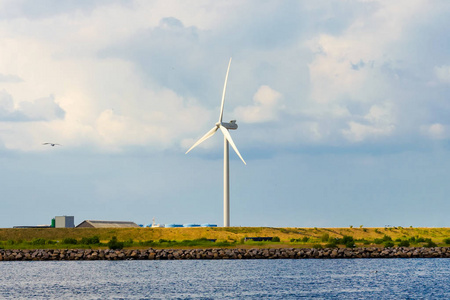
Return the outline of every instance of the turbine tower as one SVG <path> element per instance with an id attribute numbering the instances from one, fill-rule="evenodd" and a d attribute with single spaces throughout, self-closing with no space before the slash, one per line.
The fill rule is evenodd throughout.
<path id="1" fill-rule="evenodd" d="M 238 127 L 236 120 L 232 120 L 228 123 L 222 122 L 224 103 L 227 83 L 229 71 L 231 63 L 231 58 L 230 58 L 226 75 L 225 80 L 222 97 L 219 119 L 215 126 L 196 142 L 186 153 L 186 154 L 207 139 L 214 135 L 216 131 L 220 129 L 224 136 L 224 227 L 230 227 L 230 214 L 229 203 L 230 199 L 229 192 L 229 143 L 240 158 L 246 166 L 245 160 L 242 157 L 234 143 L 228 130 L 236 130 Z"/>

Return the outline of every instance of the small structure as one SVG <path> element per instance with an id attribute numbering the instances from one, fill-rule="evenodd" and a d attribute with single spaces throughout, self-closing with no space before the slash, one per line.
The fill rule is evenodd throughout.
<path id="1" fill-rule="evenodd" d="M 111 221 L 91 220 L 85 220 L 75 227 L 80 228 L 130 228 L 139 227 L 136 223 L 128 221 Z"/>
<path id="2" fill-rule="evenodd" d="M 179 228 L 184 226 L 181 224 L 166 224 L 165 227 L 168 228 Z"/>
<path id="3" fill-rule="evenodd" d="M 74 222 L 74 216 L 55 216 L 55 220 L 54 227 L 57 228 L 73 228 L 75 227 Z"/>
<path id="4" fill-rule="evenodd" d="M 52 228 L 51 225 L 34 225 L 30 226 L 24 225 L 19 225 L 17 226 L 13 226 L 13 228 L 23 228 L 21 229 L 26 228 Z"/>
<path id="5" fill-rule="evenodd" d="M 184 224 L 183 227 L 200 227 L 200 224 L 188 223 L 189 224 Z"/>
<path id="6" fill-rule="evenodd" d="M 246 237 L 245 236 L 244 241 L 270 241 L 274 238 L 272 237 Z"/>
<path id="7" fill-rule="evenodd" d="M 155 218 L 152 219 L 152 223 L 151 225 L 147 225 L 146 227 L 159 228 L 163 228 L 166 226 L 163 224 L 158 224 L 155 222 Z"/>
<path id="8" fill-rule="evenodd" d="M 201 224 L 201 227 L 217 227 L 217 225 L 215 224 L 204 223 L 206 224 Z"/>

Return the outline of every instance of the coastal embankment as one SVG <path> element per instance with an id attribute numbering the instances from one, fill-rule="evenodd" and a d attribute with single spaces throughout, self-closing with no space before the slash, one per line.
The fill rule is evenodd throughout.
<path id="1" fill-rule="evenodd" d="M 281 248 L 277 249 L 271 248 L 262 249 L 258 248 L 244 249 L 215 248 L 209 249 L 136 249 L 106 250 L 100 249 L 96 250 L 90 249 L 41 249 L 33 250 L 29 249 L 19 250 L 0 250 L 0 261 L 47 261 L 70 260 L 178 260 L 201 259 L 330 259 L 373 258 L 450 258 L 450 247 L 416 248 L 399 247 L 391 248 L 381 248 L 372 247 L 368 248 L 336 248 L 314 249 Z"/>

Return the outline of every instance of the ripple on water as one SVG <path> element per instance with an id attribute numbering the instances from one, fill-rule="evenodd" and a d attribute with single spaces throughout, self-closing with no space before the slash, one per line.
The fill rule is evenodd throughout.
<path id="1" fill-rule="evenodd" d="M 388 299 L 450 298 L 450 259 L 357 259 L 321 260 L 310 260 L 199 260 L 167 261 L 81 261 L 35 262 L 0 262 L 0 298 L 41 299 L 45 298 L 84 299 L 165 299 L 169 298 L 186 299 L 218 299 L 222 298 L 235 299 L 255 299 L 262 298 L 275 299 L 314 298 L 333 298 L 346 299 L 365 298 Z"/>

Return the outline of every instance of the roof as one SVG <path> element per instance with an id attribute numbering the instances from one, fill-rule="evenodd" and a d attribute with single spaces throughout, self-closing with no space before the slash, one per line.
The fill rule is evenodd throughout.
<path id="1" fill-rule="evenodd" d="M 124 228 L 135 227 L 139 227 L 136 223 L 128 221 L 111 221 L 91 220 L 85 220 L 75 227 L 80 228 Z"/>

